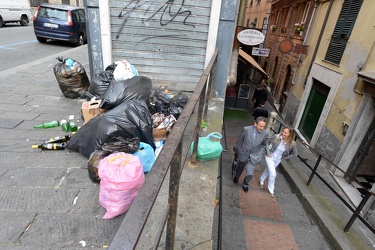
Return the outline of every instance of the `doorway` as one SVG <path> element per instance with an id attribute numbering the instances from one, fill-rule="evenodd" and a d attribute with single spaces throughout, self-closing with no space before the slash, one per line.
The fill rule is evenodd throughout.
<path id="1" fill-rule="evenodd" d="M 370 179 L 375 180 L 375 166 L 374 162 L 375 156 L 375 117 L 369 129 L 366 134 L 361 144 L 350 165 L 349 165 L 347 173 L 353 177 L 359 176 L 369 180 L 367 183 L 371 183 Z M 352 182 L 348 176 L 344 176 L 348 182 Z M 371 186 L 366 187 L 371 189 Z M 371 182 L 374 183 L 374 181 Z"/>
<path id="2" fill-rule="evenodd" d="M 313 78 L 313 83 L 303 114 L 298 128 L 301 133 L 308 142 L 310 142 L 312 138 L 319 120 L 330 90 L 330 88 L 321 82 Z"/>

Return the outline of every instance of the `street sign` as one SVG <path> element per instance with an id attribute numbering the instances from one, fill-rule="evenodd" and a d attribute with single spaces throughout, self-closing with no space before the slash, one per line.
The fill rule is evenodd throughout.
<path id="1" fill-rule="evenodd" d="M 270 49 L 266 49 L 254 47 L 252 49 L 252 55 L 255 56 L 259 56 L 268 57 L 270 52 Z"/>

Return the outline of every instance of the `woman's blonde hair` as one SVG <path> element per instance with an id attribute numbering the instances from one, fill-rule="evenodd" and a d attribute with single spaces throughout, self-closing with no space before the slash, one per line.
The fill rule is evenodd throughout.
<path id="1" fill-rule="evenodd" d="M 293 142 L 296 134 L 294 128 L 292 127 L 286 127 L 282 130 L 288 129 L 290 135 L 289 136 L 287 139 L 287 143 L 290 144 Z"/>

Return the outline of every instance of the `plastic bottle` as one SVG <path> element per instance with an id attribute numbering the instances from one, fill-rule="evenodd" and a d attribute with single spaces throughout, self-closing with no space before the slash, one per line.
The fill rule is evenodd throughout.
<path id="1" fill-rule="evenodd" d="M 44 122 L 41 124 L 35 125 L 34 128 L 50 128 L 59 126 L 59 122 L 57 121 L 50 121 L 48 122 Z"/>
<path id="2" fill-rule="evenodd" d="M 72 135 L 73 134 L 68 134 L 64 136 L 58 136 L 48 139 L 44 140 L 43 143 L 60 143 L 69 141 Z"/>
<path id="3" fill-rule="evenodd" d="M 69 124 L 66 119 L 62 119 L 60 122 L 61 127 L 65 132 L 69 132 L 70 128 Z"/>
<path id="4" fill-rule="evenodd" d="M 66 143 L 64 142 L 60 143 L 45 143 L 38 145 L 32 145 L 32 148 L 36 148 L 34 149 L 41 148 L 43 150 L 64 150 L 66 146 Z"/>

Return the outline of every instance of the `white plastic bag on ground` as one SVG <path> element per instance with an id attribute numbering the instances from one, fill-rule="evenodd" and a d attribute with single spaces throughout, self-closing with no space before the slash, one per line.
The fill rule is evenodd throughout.
<path id="1" fill-rule="evenodd" d="M 126 80 L 135 76 L 138 76 L 138 73 L 135 67 L 127 61 L 126 60 L 123 60 L 115 62 L 117 65 L 113 73 L 114 78 L 117 82 L 118 81 Z"/>

